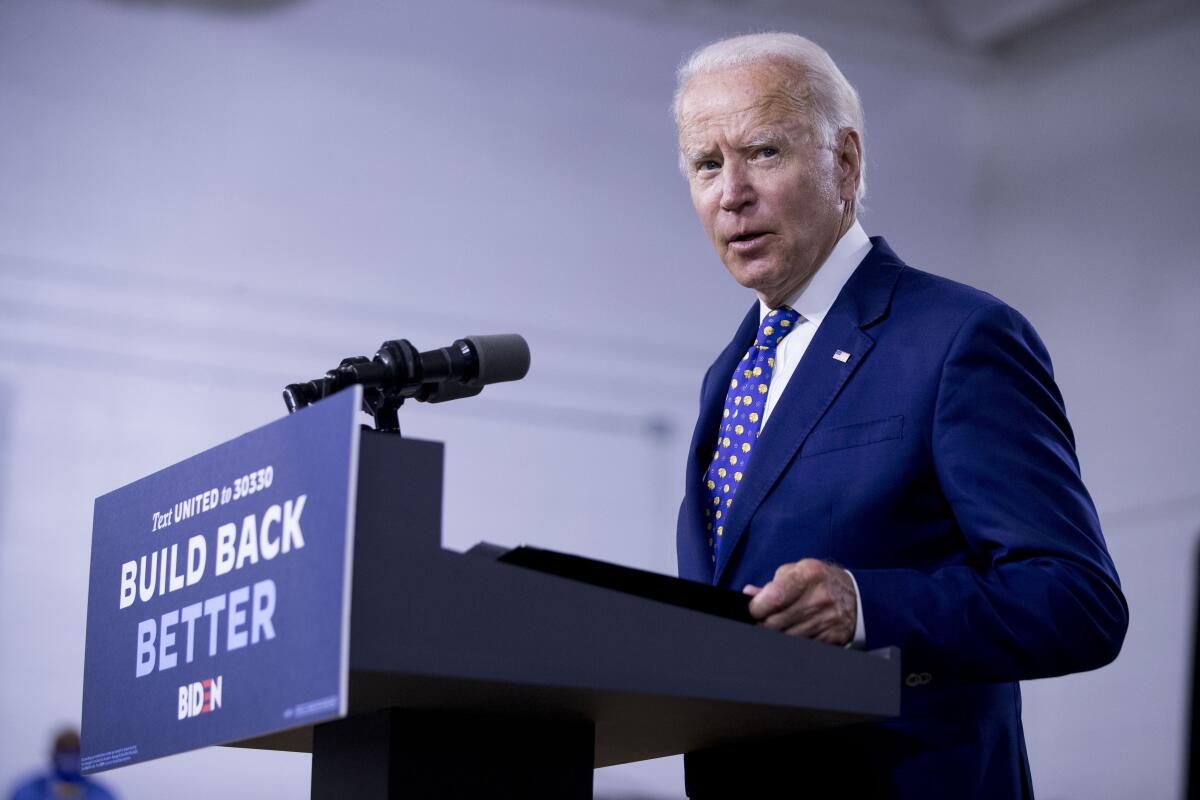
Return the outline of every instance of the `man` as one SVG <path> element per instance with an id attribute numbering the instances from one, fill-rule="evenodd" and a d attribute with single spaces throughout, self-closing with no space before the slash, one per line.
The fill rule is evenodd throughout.
<path id="1" fill-rule="evenodd" d="M 12 800 L 113 800 L 113 795 L 102 785 L 81 775 L 80 737 L 73 728 L 65 728 L 56 735 L 50 755 L 50 771 L 27 781 L 16 788 L 11 796 Z"/>
<path id="2" fill-rule="evenodd" d="M 683 168 L 699 218 L 725 267 L 759 298 L 704 378 L 677 535 L 680 575 L 748 592 L 751 612 L 765 627 L 838 645 L 901 648 L 904 683 L 900 718 L 790 739 L 693 753 L 686 756 L 687 790 L 692 798 L 756 796 L 769 790 L 790 797 L 1016 798 L 1033 796 L 1022 731 L 1018 681 L 1099 667 L 1117 656 L 1127 625 L 1127 608 L 1088 493 L 1081 482 L 1072 435 L 1045 348 L 1027 321 L 990 295 L 907 267 L 880 237 L 869 241 L 856 218 L 863 191 L 863 117 L 857 94 L 821 47 L 797 35 L 763 34 L 726 40 L 697 51 L 679 71 L 675 108 Z"/>

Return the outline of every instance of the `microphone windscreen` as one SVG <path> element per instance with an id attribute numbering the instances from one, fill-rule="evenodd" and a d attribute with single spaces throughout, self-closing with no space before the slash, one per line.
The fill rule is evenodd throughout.
<path id="1" fill-rule="evenodd" d="M 530 350 L 526 341 L 520 334 L 494 334 L 490 335 L 469 336 L 462 339 L 473 349 L 478 365 L 478 374 L 471 383 L 479 385 L 519 380 L 527 374 L 530 364 Z"/>

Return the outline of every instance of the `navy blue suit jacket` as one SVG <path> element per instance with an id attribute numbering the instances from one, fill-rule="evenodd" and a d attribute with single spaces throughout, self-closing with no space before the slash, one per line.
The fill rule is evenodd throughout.
<path id="1" fill-rule="evenodd" d="M 834 562 L 852 571 L 859 586 L 868 649 L 895 645 L 902 651 L 902 713 L 894 720 L 765 744 L 692 753 L 684 760 L 691 797 L 741 797 L 761 789 L 792 788 L 796 796 L 819 796 L 823 788 L 847 797 L 1012 798 L 1033 796 L 1021 725 L 1018 681 L 1096 668 L 1116 658 L 1127 627 L 1127 607 L 1089 495 L 1081 480 L 1072 434 L 1047 352 L 1027 320 L 988 294 L 906 266 L 880 238 L 874 246 L 834 302 L 768 420 L 729 512 L 719 561 L 711 563 L 703 515 L 702 476 L 712 457 L 726 390 L 734 367 L 754 340 L 759 323 L 757 303 L 705 376 L 676 537 L 680 576 L 740 590 L 747 583 L 764 585 L 780 565 L 809 557 Z M 838 349 L 851 355 L 844 363 L 832 357 Z"/>

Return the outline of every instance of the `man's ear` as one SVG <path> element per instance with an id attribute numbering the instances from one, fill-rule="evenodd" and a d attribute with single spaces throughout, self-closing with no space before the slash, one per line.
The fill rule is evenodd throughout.
<path id="1" fill-rule="evenodd" d="M 862 155 L 861 138 L 859 132 L 851 128 L 843 128 L 838 133 L 838 144 L 835 152 L 839 177 L 839 189 L 840 199 L 848 202 L 856 199 L 857 188 L 861 180 L 862 166 Z"/>

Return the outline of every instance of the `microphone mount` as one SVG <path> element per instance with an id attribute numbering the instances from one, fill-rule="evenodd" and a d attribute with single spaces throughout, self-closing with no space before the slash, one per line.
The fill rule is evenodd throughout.
<path id="1" fill-rule="evenodd" d="M 383 342 L 373 358 L 362 356 L 346 358 L 322 377 L 310 381 L 288 385 L 283 391 L 283 398 L 290 414 L 352 385 L 363 385 L 363 410 L 374 418 L 376 430 L 399 434 L 398 410 L 407 398 L 423 402 L 442 402 L 478 395 L 486 384 L 520 379 L 528 372 L 529 350 L 524 338 L 515 333 L 461 338 L 448 347 L 421 353 L 406 338 Z"/>

